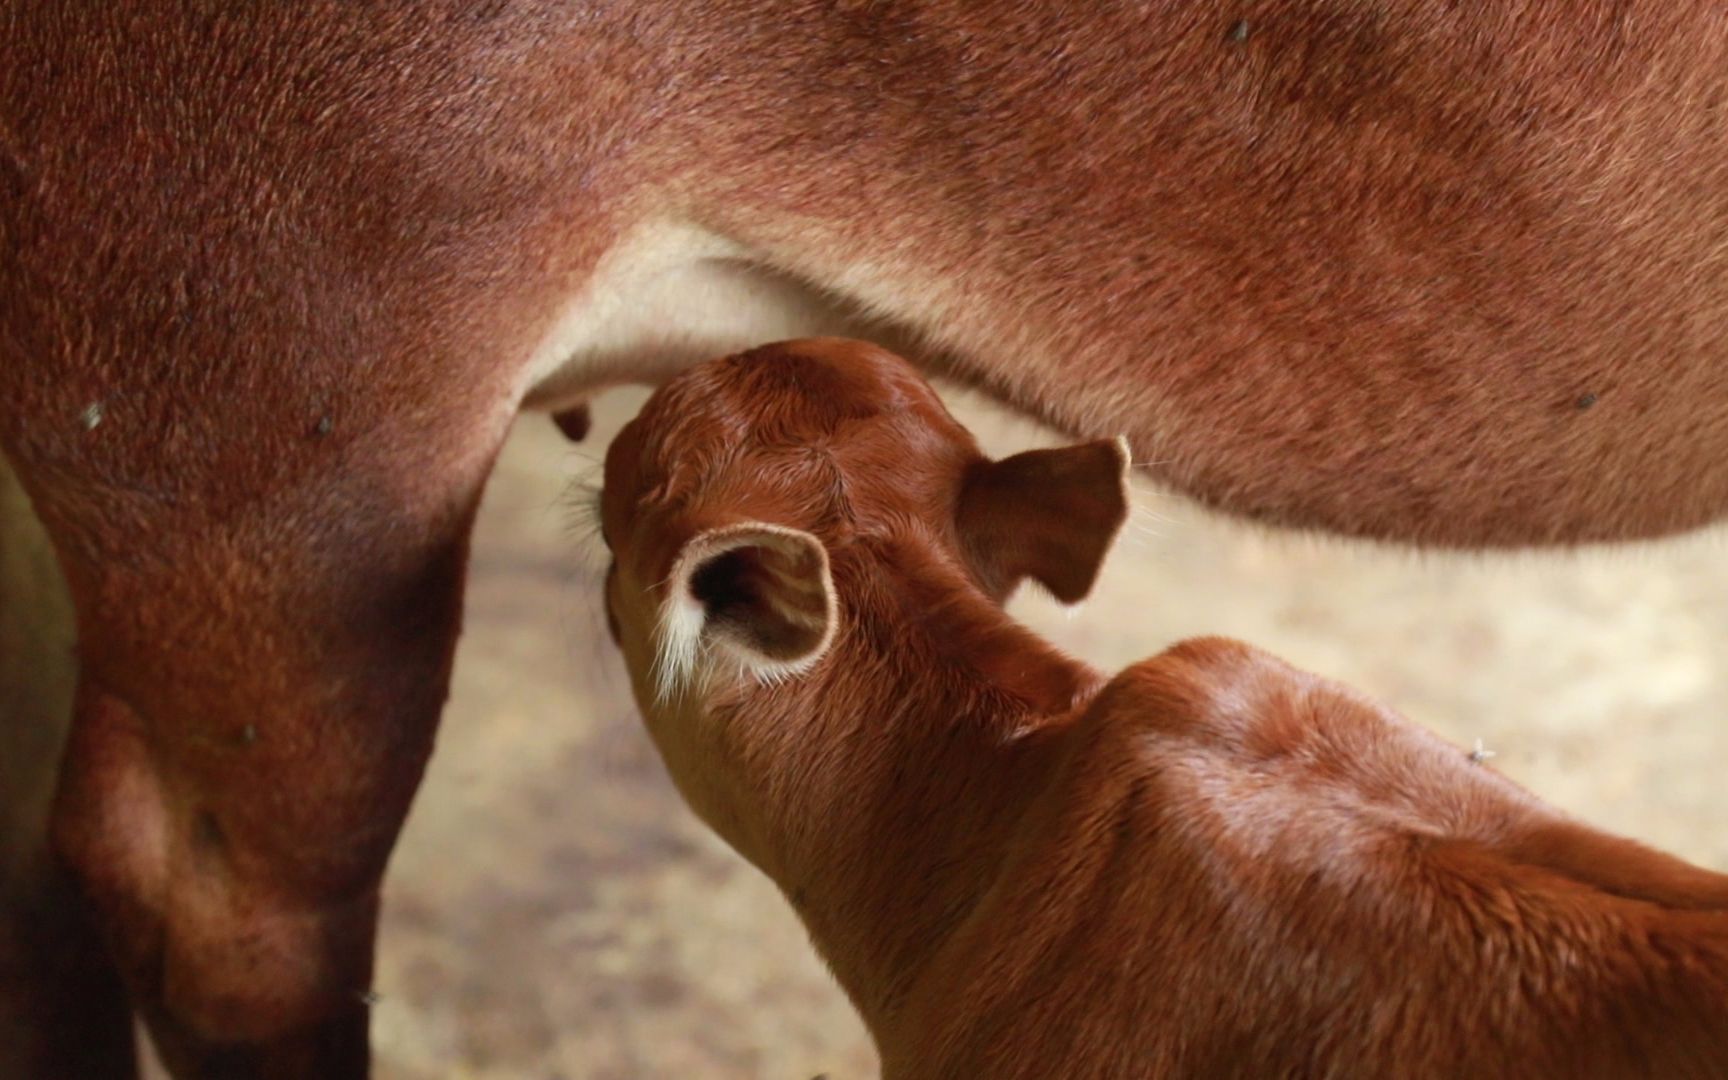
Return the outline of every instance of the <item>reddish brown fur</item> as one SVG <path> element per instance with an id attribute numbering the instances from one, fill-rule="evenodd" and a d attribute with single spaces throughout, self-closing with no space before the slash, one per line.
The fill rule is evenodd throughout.
<path id="1" fill-rule="evenodd" d="M 99 906 L 135 993 L 185 1063 L 241 1056 L 271 1067 L 310 1052 L 328 1075 L 357 1073 L 374 890 L 433 738 L 455 636 L 468 523 L 492 454 L 516 408 L 755 343 L 741 330 L 698 328 L 677 342 L 580 338 L 577 369 L 536 389 L 534 360 L 564 313 L 643 226 L 673 223 L 725 239 L 730 254 L 707 262 L 885 340 L 916 341 L 921 359 L 1076 433 L 1128 433 L 1156 476 L 1207 503 L 1268 521 L 1445 545 L 1549 543 L 1650 535 L 1711 522 L 1728 506 L 1728 125 L 1721 123 L 1728 20 L 1710 0 L 1447 4 L 1429 0 L 985 4 L 702 1 L 305 4 L 26 3 L 0 11 L 0 448 L 31 496 L 70 583 L 80 635 L 81 703 L 55 824 L 64 858 Z"/>
<path id="2" fill-rule="evenodd" d="M 696 369 L 665 385 L 615 443 L 607 465 L 602 521 L 617 559 L 608 598 L 648 726 L 697 811 L 783 888 L 879 1042 L 886 1077 L 1361 1076 L 1440 1077 L 1713 1077 L 1728 1074 L 1728 879 L 1565 818 L 1472 758 L 1371 701 L 1236 641 L 1194 639 L 1105 679 L 1033 638 L 1003 614 L 964 538 L 982 456 L 905 363 L 873 347 L 824 341 L 772 346 Z M 667 606 L 697 578 L 677 568 L 688 543 L 754 521 L 809 533 L 826 552 L 838 616 L 830 643 L 801 675 L 764 684 L 725 642 L 709 642 L 702 666 L 676 694 L 660 694 L 652 662 Z M 1004 499 L 1028 528 L 1076 503 L 1067 478 L 1045 472 Z M 1121 523 L 1102 487 L 1092 497 L 1105 536 Z M 727 602 L 738 611 L 737 589 L 776 591 L 784 579 L 738 579 Z"/>

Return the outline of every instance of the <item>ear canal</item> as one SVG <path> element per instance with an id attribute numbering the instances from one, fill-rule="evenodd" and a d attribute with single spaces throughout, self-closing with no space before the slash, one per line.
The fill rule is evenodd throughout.
<path id="1" fill-rule="evenodd" d="M 1060 448 L 1028 451 L 980 467 L 966 480 L 957 511 L 957 525 L 966 553 L 984 589 L 999 599 L 1005 599 L 1024 578 L 1033 578 L 1062 603 L 1077 603 L 1093 589 L 1104 559 L 1129 515 L 1128 451 L 1125 439 L 1115 438 Z"/>
<path id="2" fill-rule="evenodd" d="M 836 621 L 836 602 L 826 550 L 814 536 L 798 530 L 756 523 L 707 530 L 688 541 L 676 560 L 663 632 L 662 654 L 677 667 L 688 667 L 703 642 L 723 646 L 759 677 L 780 677 L 792 674 L 818 659 L 830 644 Z"/>

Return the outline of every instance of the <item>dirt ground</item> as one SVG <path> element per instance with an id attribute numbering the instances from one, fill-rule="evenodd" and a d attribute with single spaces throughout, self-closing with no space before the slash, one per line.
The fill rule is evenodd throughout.
<path id="1" fill-rule="evenodd" d="M 392 1080 L 438 1077 L 867 1077 L 875 1057 L 862 1030 L 771 885 L 706 833 L 679 802 L 634 715 L 623 676 L 600 627 L 597 552 L 572 529 L 568 483 L 593 470 L 609 437 L 642 399 L 622 391 L 601 401 L 594 436 L 572 449 L 544 418 L 524 418 L 504 455 L 482 514 L 454 695 L 431 774 L 411 818 L 388 889 L 375 1018 L 379 1075 Z M 1016 612 L 1074 653 L 1113 668 L 1194 633 L 1235 634 L 1378 695 L 1465 747 L 1482 738 L 1497 766 L 1570 812 L 1727 870 L 1728 672 L 1728 571 L 1721 534 L 1587 555 L 1491 558 L 1423 555 L 1261 531 L 1142 486 L 1135 520 L 1093 600 L 1072 614 L 1034 595 L 1018 599 Z M 999 454 L 1049 440 L 1041 431 L 973 400 L 958 410 Z"/>

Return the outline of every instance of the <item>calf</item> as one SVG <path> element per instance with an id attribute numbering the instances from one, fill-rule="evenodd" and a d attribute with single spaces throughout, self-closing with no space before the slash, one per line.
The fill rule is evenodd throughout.
<path id="1" fill-rule="evenodd" d="M 1027 577 L 1069 603 L 1086 595 L 1127 512 L 1125 444 L 1108 440 L 989 461 L 908 363 L 872 346 L 829 339 L 774 345 L 694 368 L 662 387 L 607 455 L 600 518 L 613 561 L 607 605 L 648 729 L 695 812 L 782 888 L 876 1037 L 887 1076 L 1728 1076 L 1728 879 L 1570 820 L 1458 750 L 1371 701 L 1233 640 L 1191 640 L 1108 678 L 1044 643 L 1003 613 L 1002 600 Z"/>

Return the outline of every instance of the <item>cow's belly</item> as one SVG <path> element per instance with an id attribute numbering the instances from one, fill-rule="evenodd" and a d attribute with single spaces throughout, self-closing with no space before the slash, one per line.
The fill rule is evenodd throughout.
<path id="1" fill-rule="evenodd" d="M 522 402 L 526 409 L 557 411 L 580 403 L 602 388 L 629 383 L 657 383 L 693 363 L 776 340 L 823 335 L 869 336 L 866 320 L 845 311 L 840 303 L 762 265 L 748 248 L 713 232 L 690 224 L 659 223 L 638 228 L 606 255 L 581 292 L 566 304 L 535 349 L 527 367 Z"/>

